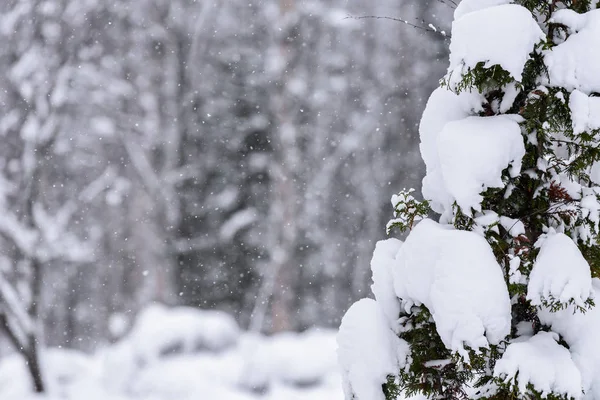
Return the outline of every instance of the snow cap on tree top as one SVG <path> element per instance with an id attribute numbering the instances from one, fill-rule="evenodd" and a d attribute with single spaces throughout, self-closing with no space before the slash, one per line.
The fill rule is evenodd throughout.
<path id="1" fill-rule="evenodd" d="M 450 88 L 458 84 L 467 70 L 475 68 L 479 63 L 484 63 L 485 68 L 498 65 L 506 71 L 517 81 L 521 81 L 524 67 L 536 45 L 546 37 L 529 10 L 519 5 L 511 4 L 505 4 L 487 8 L 469 13 L 454 21 L 452 27 L 452 40 L 450 46 L 450 65 L 448 71 Z"/>

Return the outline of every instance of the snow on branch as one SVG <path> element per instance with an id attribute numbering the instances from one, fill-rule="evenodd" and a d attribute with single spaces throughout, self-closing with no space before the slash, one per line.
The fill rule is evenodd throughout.
<path id="1" fill-rule="evenodd" d="M 34 324 L 30 316 L 27 311 L 23 306 L 18 294 L 5 278 L 3 274 L 0 271 L 0 315 L 4 314 L 6 319 L 5 323 L 11 328 L 10 330 L 18 337 L 20 341 L 24 343 L 24 338 L 34 330 Z"/>

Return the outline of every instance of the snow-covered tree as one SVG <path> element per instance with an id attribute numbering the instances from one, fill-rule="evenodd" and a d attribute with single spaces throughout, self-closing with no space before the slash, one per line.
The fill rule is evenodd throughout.
<path id="1" fill-rule="evenodd" d="M 427 169 L 422 192 L 425 200 L 420 202 L 407 190 L 393 197 L 394 217 L 387 228 L 411 231 L 404 243 L 392 238 L 377 244 L 371 263 L 375 300 L 365 299 L 353 305 L 342 321 L 338 338 L 346 398 L 363 400 L 392 399 L 414 396 L 449 399 L 471 398 L 494 399 L 600 399 L 600 344 L 598 338 L 600 309 L 593 304 L 600 291 L 600 200 L 600 11 L 598 1 L 463 0 L 455 10 L 450 47 L 450 66 L 438 89 L 432 93 L 420 123 L 421 153 Z M 440 215 L 437 222 L 428 217 L 432 211 Z"/>

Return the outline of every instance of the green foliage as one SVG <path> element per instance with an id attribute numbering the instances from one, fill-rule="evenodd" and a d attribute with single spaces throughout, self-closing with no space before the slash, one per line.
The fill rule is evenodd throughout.
<path id="1" fill-rule="evenodd" d="M 592 9 L 592 0 L 562 0 L 562 1 L 565 5 L 567 7 L 579 13 L 584 13 Z M 598 5 L 595 6 L 598 7 Z"/>
<path id="2" fill-rule="evenodd" d="M 549 4 L 548 6 L 549 1 L 531 0 L 518 0 L 514 2 L 518 4 L 519 4 L 530 10 L 533 13 L 538 13 L 542 15 L 546 15 L 548 12 Z"/>
<path id="3" fill-rule="evenodd" d="M 560 4 L 567 8 L 569 8 L 579 13 L 583 13 L 589 11 L 592 7 L 592 0 L 551 0 L 547 1 L 541 0 L 518 0 L 514 2 L 523 6 L 532 12 L 547 17 L 546 22 L 550 15 L 557 9 L 557 5 Z"/>
<path id="4" fill-rule="evenodd" d="M 579 247 L 584 257 L 588 262 L 591 268 L 592 276 L 596 278 L 600 278 L 600 245 L 596 242 L 589 244 L 590 245 L 579 242 Z"/>
<path id="5" fill-rule="evenodd" d="M 541 399 L 550 400 L 571 400 L 571 398 L 565 395 L 558 395 L 551 393 L 547 395 L 543 395 L 541 391 L 536 390 L 532 384 L 528 384 L 527 387 L 526 393 L 520 393 L 518 386 L 518 379 L 519 375 L 517 373 L 516 377 L 510 379 L 506 381 L 497 380 L 498 392 L 495 396 L 488 398 L 491 400 L 499 399 L 505 400 L 509 399 L 522 400 L 537 400 Z"/>
<path id="6" fill-rule="evenodd" d="M 422 201 L 417 201 L 411 194 L 415 189 L 402 190 L 399 194 L 393 196 L 392 201 L 394 204 L 394 218 L 388 222 L 386 229 L 388 236 L 393 229 L 397 229 L 401 232 L 412 229 L 413 224 L 420 220 L 428 214 L 431 210 L 428 200 Z"/>
<path id="7" fill-rule="evenodd" d="M 386 399 L 397 399 L 402 395 L 402 391 L 399 380 L 393 376 L 388 376 L 386 383 L 382 385 L 382 390 L 384 394 Z"/>
<path id="8" fill-rule="evenodd" d="M 397 385 L 404 394 L 410 396 L 420 393 L 432 398 L 463 399 L 468 398 L 465 392 L 465 385 L 474 378 L 473 371 L 463 359 L 446 348 L 435 328 L 435 323 L 428 309 L 423 306 L 414 306 L 411 311 L 410 315 L 401 318 L 403 331 L 399 336 L 409 343 L 411 351 L 410 356 L 411 362 L 407 369 L 400 371 L 399 375 L 400 379 Z M 472 362 L 481 358 L 481 354 L 471 353 Z M 396 398 L 385 397 L 389 399 Z"/>
<path id="9" fill-rule="evenodd" d="M 595 304 L 592 298 L 588 298 L 584 303 L 584 306 L 577 305 L 573 299 L 569 299 L 567 302 L 563 302 L 556 298 L 551 294 L 546 297 L 541 298 L 544 308 L 548 309 L 552 312 L 556 312 L 561 311 L 566 309 L 570 306 L 575 306 L 575 311 L 584 313 L 586 312 L 595 306 Z"/>
<path id="10" fill-rule="evenodd" d="M 502 88 L 511 83 L 514 82 L 514 78 L 505 70 L 499 65 L 495 65 L 486 68 L 484 62 L 480 62 L 473 68 L 467 68 L 463 73 L 460 81 L 455 86 L 451 85 L 446 78 L 442 79 L 441 85 L 446 87 L 458 93 L 476 88 L 479 92 L 484 93 Z"/>
<path id="11" fill-rule="evenodd" d="M 461 208 L 456 202 L 453 205 L 453 224 L 456 229 L 462 230 L 466 230 L 471 231 L 474 225 L 474 220 L 470 214 L 465 214 Z"/>

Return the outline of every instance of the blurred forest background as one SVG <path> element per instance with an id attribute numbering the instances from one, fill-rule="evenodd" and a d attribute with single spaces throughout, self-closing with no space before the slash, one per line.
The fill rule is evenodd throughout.
<path id="1" fill-rule="evenodd" d="M 28 319 L 41 321 L 44 343 L 85 350 L 118 339 L 138 310 L 152 301 L 223 310 L 233 314 L 243 328 L 267 333 L 318 326 L 336 327 L 347 306 L 370 292 L 369 262 L 375 242 L 385 236 L 385 223 L 391 215 L 390 195 L 404 187 L 419 187 L 423 171 L 418 151 L 417 123 L 427 97 L 444 71 L 446 45 L 443 36 L 387 20 L 345 18 L 366 15 L 401 17 L 424 27 L 431 23 L 446 29 L 453 9 L 446 0 L 3 0 L 0 4 L 0 322 L 5 343 L 20 323 L 26 336 Z"/>

